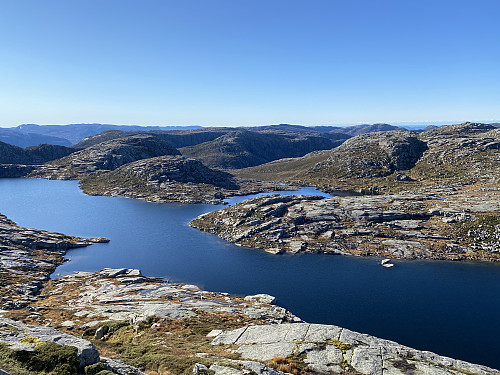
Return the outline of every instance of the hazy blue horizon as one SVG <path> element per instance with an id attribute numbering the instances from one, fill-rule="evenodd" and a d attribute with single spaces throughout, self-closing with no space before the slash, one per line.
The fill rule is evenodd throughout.
<path id="1" fill-rule="evenodd" d="M 290 124 L 286 123 L 264 124 L 246 124 L 224 125 L 183 124 L 130 124 L 108 123 L 83 123 L 79 122 L 63 123 L 41 124 L 34 123 L 11 125 L 13 126 L 0 124 L 0 128 L 7 129 L 13 129 L 25 125 L 50 126 L 84 125 L 126 126 L 137 127 L 135 126 L 146 127 L 194 127 L 203 128 L 226 127 L 254 127 L 280 125 L 292 125 L 310 127 L 322 126 L 329 127 L 347 127 L 363 125 L 385 124 L 402 127 L 413 128 L 418 128 L 435 125 L 436 126 L 441 126 L 457 124 L 466 122 L 483 123 L 500 123 L 500 120 L 491 119 L 489 120 L 467 120 L 445 121 L 424 121 L 402 122 L 372 122 L 346 123 L 316 124 L 304 124 L 294 123 Z"/>

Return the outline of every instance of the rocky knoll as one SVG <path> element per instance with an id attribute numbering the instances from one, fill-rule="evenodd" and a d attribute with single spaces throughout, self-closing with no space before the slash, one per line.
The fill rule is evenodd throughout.
<path id="1" fill-rule="evenodd" d="M 166 155 L 178 155 L 181 153 L 169 143 L 152 136 L 143 135 L 139 135 L 103 142 L 74 153 L 64 158 L 56 160 L 46 165 L 40 167 L 29 176 L 34 177 L 38 177 L 56 179 L 79 179 L 83 176 L 114 170 L 123 165 L 129 163 L 142 159 Z"/>
<path id="2" fill-rule="evenodd" d="M 20 307 L 24 306 L 33 299 L 49 276 L 63 261 L 66 250 L 73 248 L 86 246 L 93 243 L 109 241 L 103 238 L 87 239 L 40 230 L 20 227 L 0 213 L 0 303 L 5 307 Z"/>
<path id="3" fill-rule="evenodd" d="M 324 199 L 318 196 L 280 196 L 276 195 L 256 197 L 224 209 L 202 215 L 189 224 L 194 227 L 217 235 L 226 240 L 240 245 L 263 249 L 272 253 L 294 253 L 301 252 L 367 255 L 402 258 L 500 260 L 500 216 L 475 216 L 470 213 L 471 201 L 465 203 L 467 210 L 456 200 L 454 205 L 431 196 L 406 194 L 402 195 L 336 197 Z M 485 209 L 500 212 L 500 200 L 485 207 L 478 206 L 479 211 Z M 485 231 L 480 235 L 482 227 Z"/>
<path id="4" fill-rule="evenodd" d="M 482 183 L 495 184 L 500 184 L 500 130 L 491 125 L 476 123 L 465 123 L 461 124 L 443 127 L 424 132 L 419 137 L 428 144 L 428 149 L 410 172 L 410 176 L 417 180 L 448 181 L 464 184 Z"/>
<path id="5" fill-rule="evenodd" d="M 197 160 L 184 158 L 180 156 L 163 156 L 137 161 L 123 166 L 110 173 L 84 179 L 81 183 L 81 187 L 84 192 L 91 195 L 124 196 L 138 198 L 144 198 L 150 201 L 164 202 L 173 201 L 180 201 L 193 203 L 204 202 L 216 203 L 221 201 L 227 191 L 240 189 L 233 179 L 233 176 L 225 172 L 210 169 Z"/>
<path id="6" fill-rule="evenodd" d="M 351 138 L 340 146 L 330 151 L 312 153 L 301 158 L 285 159 L 232 172 L 240 177 L 271 181 L 285 181 L 303 185 L 314 185 L 326 190 L 353 190 L 365 192 L 388 193 L 405 190 L 420 191 L 424 188 L 431 190 L 444 184 L 451 186 L 460 185 L 485 184 L 498 186 L 500 182 L 500 130 L 491 125 L 476 123 L 466 123 L 436 128 L 417 134 L 412 132 L 394 131 L 366 134 Z"/>
<path id="7" fill-rule="evenodd" d="M 62 323 L 53 312 L 51 307 L 54 303 L 73 316 L 73 325 L 66 322 L 62 326 L 72 327 L 83 326 L 84 329 L 111 321 L 129 321 L 136 324 L 147 321 L 151 317 L 167 319 L 183 319 L 197 316 L 208 312 L 212 314 L 222 313 L 239 314 L 248 318 L 262 320 L 268 323 L 298 322 L 302 321 L 283 308 L 273 305 L 274 297 L 265 294 L 243 297 L 230 296 L 226 293 L 207 292 L 194 285 L 173 283 L 161 278 L 154 278 L 143 276 L 140 270 L 123 268 L 117 269 L 106 268 L 96 273 L 81 272 L 50 281 L 36 304 L 38 311 L 45 312 L 36 317 L 30 317 L 40 323 L 57 325 Z M 102 333 L 96 333 L 99 339 Z"/>
<path id="8" fill-rule="evenodd" d="M 309 173 L 313 175 L 317 174 L 322 177 L 331 178 L 341 178 L 380 177 L 389 175 L 395 171 L 411 169 L 419 159 L 427 148 L 426 144 L 417 138 L 417 133 L 406 131 L 395 130 L 397 131 L 379 132 L 359 135 L 348 140 L 338 147 L 332 150 L 330 155 L 326 162 L 317 164 Z"/>

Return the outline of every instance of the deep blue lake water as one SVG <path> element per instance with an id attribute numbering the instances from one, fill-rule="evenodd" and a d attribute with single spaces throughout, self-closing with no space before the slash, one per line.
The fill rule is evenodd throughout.
<path id="1" fill-rule="evenodd" d="M 379 259 L 310 254 L 278 256 L 229 244 L 215 236 L 189 227 L 188 223 L 198 215 L 222 207 L 210 205 L 160 204 L 122 198 L 84 196 L 75 181 L 54 181 L 34 179 L 0 179 L 0 211 L 22 226 L 42 229 L 80 236 L 110 238 L 112 242 L 69 251 L 66 255 L 72 260 L 58 268 L 56 272 L 62 275 L 76 271 L 94 271 L 107 267 L 125 267 L 141 269 L 145 275 L 167 277 L 172 281 L 194 283 L 207 290 L 220 291 L 243 295 L 259 293 L 267 293 L 277 297 L 277 302 L 308 322 L 333 324 L 395 341 L 413 347 L 500 369 L 500 318 L 500 264 L 429 261 L 395 261 L 396 266 L 391 269 L 381 268 Z M 311 189 L 304 189 L 303 193 L 319 193 Z"/>

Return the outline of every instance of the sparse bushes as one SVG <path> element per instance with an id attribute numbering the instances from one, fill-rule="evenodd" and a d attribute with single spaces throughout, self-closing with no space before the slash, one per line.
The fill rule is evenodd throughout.
<path id="1" fill-rule="evenodd" d="M 66 375 L 77 374 L 77 370 L 80 362 L 77 356 L 77 348 L 70 346 L 62 346 L 52 342 L 43 342 L 36 345 L 33 351 L 20 350 L 11 352 L 10 357 L 28 370 L 34 371 L 38 373 L 43 372 L 49 372 L 55 375 Z"/>

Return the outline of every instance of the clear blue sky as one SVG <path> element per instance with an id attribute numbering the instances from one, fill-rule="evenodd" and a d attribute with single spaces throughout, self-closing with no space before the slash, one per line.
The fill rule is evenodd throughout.
<path id="1" fill-rule="evenodd" d="M 196 125 L 216 126 L 288 123 L 309 125 L 358 123 L 363 122 L 483 121 L 500 120 L 500 0 L 324 0 L 281 1 L 265 0 L 79 0 L 0 0 L 0 126 L 13 126 L 23 123 L 56 124 L 89 122 L 150 125 Z"/>

